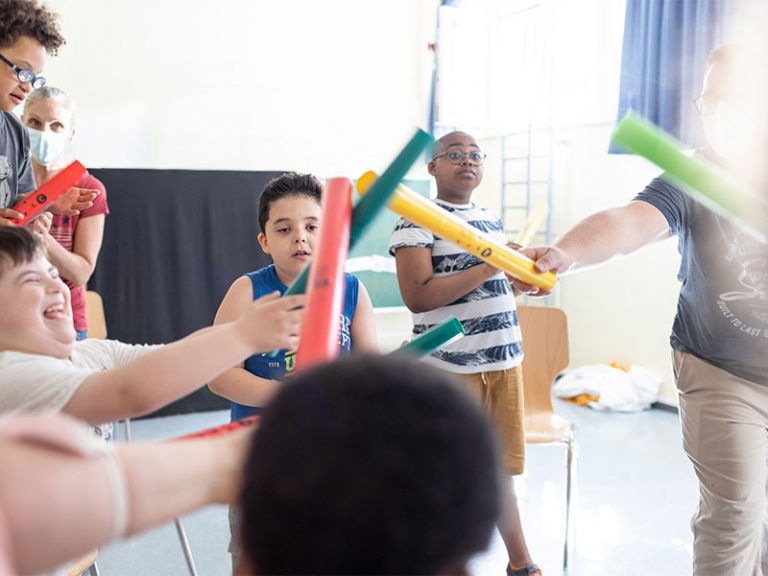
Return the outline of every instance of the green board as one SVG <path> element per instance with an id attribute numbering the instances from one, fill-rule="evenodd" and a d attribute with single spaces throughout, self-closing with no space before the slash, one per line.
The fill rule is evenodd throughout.
<path id="1" fill-rule="evenodd" d="M 370 256 L 377 256 L 387 258 L 392 258 L 389 254 L 388 249 L 394 226 L 399 217 L 393 212 L 385 209 L 380 215 L 376 217 L 361 239 L 349 255 L 348 259 Z M 396 274 L 389 272 L 381 272 L 364 270 L 352 272 L 366 287 L 371 297 L 374 307 L 384 307 L 403 306 L 404 304 L 400 295 Z M 429 197 L 430 182 L 426 180 L 403 180 L 403 184 L 426 197 Z M 361 198 L 355 190 L 353 202 L 357 202 Z"/>

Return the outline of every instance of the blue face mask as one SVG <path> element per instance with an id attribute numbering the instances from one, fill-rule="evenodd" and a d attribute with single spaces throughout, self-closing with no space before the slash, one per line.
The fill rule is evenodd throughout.
<path id="1" fill-rule="evenodd" d="M 28 128 L 30 139 L 30 152 L 33 158 L 44 166 L 48 166 L 60 158 L 67 148 L 68 142 L 68 135 L 64 133 L 44 132 Z"/>

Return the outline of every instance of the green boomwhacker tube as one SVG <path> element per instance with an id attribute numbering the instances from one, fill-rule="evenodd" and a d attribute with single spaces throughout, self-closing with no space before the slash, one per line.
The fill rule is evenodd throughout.
<path id="1" fill-rule="evenodd" d="M 768 204 L 758 197 L 755 192 L 719 167 L 711 162 L 699 156 L 688 156 L 682 152 L 683 144 L 638 114 L 630 112 L 620 122 L 613 135 L 613 141 L 630 152 L 644 157 L 664 170 L 666 176 L 681 186 L 688 195 L 720 215 L 726 217 L 755 238 L 763 242 L 768 241 Z"/>
<path id="2" fill-rule="evenodd" d="M 421 334 L 416 338 L 391 353 L 392 355 L 401 356 L 399 355 L 414 357 L 418 358 L 431 353 L 441 347 L 459 338 L 465 334 L 462 324 L 456 317 L 452 316 L 446 321 L 433 327 Z"/>

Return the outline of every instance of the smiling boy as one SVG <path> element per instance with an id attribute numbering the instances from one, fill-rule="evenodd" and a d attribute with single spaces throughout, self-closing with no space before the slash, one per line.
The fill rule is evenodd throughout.
<path id="1" fill-rule="evenodd" d="M 192 392 L 217 375 L 256 352 L 297 345 L 300 326 L 303 296 L 282 298 L 272 294 L 252 304 L 231 322 L 199 331 L 179 341 L 163 346 L 137 346 L 110 340 L 76 341 L 68 289 L 44 255 L 37 237 L 24 228 L 0 227 L 0 408 L 0 414 L 36 411 L 62 411 L 93 425 L 146 414 Z"/>

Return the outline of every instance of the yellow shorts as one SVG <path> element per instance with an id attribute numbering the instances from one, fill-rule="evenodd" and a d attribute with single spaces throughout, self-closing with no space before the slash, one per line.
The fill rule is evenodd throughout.
<path id="1" fill-rule="evenodd" d="M 525 457 L 525 445 L 523 385 L 522 365 L 505 370 L 468 374 L 454 374 L 464 382 L 471 393 L 480 401 L 484 411 L 495 424 L 501 445 L 503 463 L 507 472 L 511 475 L 519 475 L 523 473 Z"/>

